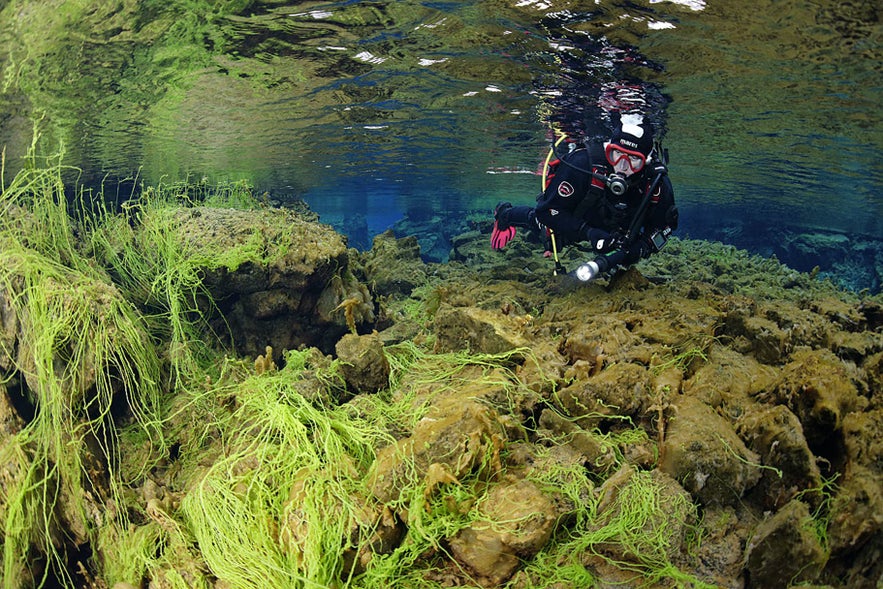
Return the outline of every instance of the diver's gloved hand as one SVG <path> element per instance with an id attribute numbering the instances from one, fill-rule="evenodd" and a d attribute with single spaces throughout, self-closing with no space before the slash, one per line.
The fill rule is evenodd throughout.
<path id="1" fill-rule="evenodd" d="M 507 215 L 508 210 L 512 208 L 511 203 L 505 202 L 501 202 L 495 207 L 494 214 L 495 219 L 491 239 L 491 245 L 493 250 L 502 250 L 516 234 L 516 228 L 509 225 Z"/>
<path id="2" fill-rule="evenodd" d="M 663 162 L 657 162 L 653 167 L 653 174 L 654 176 L 667 174 L 667 168 Z"/>
<path id="3" fill-rule="evenodd" d="M 599 253 L 603 253 L 611 250 L 612 235 L 607 231 L 597 228 L 590 228 L 592 227 L 584 229 L 584 239 L 591 245 L 592 249 Z"/>

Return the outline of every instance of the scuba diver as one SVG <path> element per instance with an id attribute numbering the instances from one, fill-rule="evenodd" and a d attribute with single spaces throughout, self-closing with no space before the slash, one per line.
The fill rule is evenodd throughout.
<path id="1" fill-rule="evenodd" d="M 586 242 L 596 257 L 576 269 L 576 276 L 583 282 L 630 265 L 660 250 L 678 224 L 678 212 L 675 205 L 672 185 L 667 175 L 666 153 L 654 139 L 652 125 L 637 115 L 623 115 L 609 142 L 586 145 L 569 142 L 567 152 L 559 155 L 557 149 L 564 137 L 553 146 L 545 168 L 544 191 L 537 199 L 537 207 L 515 206 L 505 201 L 495 207 L 491 245 L 494 250 L 501 250 L 516 235 L 516 227 L 538 229 L 548 237 L 546 256 L 555 255 L 556 273 L 565 271 L 558 260 L 558 247 Z"/>

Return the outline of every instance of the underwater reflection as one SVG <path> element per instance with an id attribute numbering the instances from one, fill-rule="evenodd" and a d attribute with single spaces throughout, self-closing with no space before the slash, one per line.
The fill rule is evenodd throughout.
<path id="1" fill-rule="evenodd" d="M 594 139 L 607 133 L 618 113 L 640 111 L 662 130 L 671 155 L 670 170 L 687 227 L 709 207 L 735 216 L 693 225 L 691 237 L 725 238 L 718 226 L 736 223 L 767 237 L 777 223 L 881 238 L 881 212 L 880 27 L 871 3 L 822 1 L 806 6 L 763 0 L 747 8 L 739 1 L 614 2 L 495 0 L 444 2 L 255 2 L 219 4 L 196 0 L 147 6 L 132 1 L 90 8 L 66 2 L 63 12 L 37 2 L 6 6 L 0 13 L 0 56 L 5 72 L 0 121 L 0 140 L 7 148 L 7 176 L 30 145 L 31 117 L 40 118 L 44 142 L 50 149 L 63 141 L 67 161 L 83 169 L 81 180 L 93 185 L 137 177 L 137 183 L 192 177 L 214 181 L 246 179 L 278 200 L 302 198 L 339 229 L 348 231 L 342 219 L 355 209 L 367 217 L 369 234 L 393 219 L 449 217 L 449 225 L 473 211 L 489 211 L 498 200 L 526 197 L 540 190 L 536 171 L 555 132 Z M 411 225 L 411 230 L 438 231 L 437 227 Z"/>

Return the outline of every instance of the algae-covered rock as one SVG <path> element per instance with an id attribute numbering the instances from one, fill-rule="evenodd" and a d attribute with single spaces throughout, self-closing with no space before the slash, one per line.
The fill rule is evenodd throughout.
<path id="1" fill-rule="evenodd" d="M 336 344 L 335 351 L 341 362 L 341 370 L 349 388 L 355 392 L 364 393 L 373 393 L 388 386 L 390 370 L 389 363 L 384 353 L 383 344 L 378 335 L 376 333 L 363 336 L 347 334 Z"/>
<path id="2" fill-rule="evenodd" d="M 880 483 L 881 479 L 880 473 L 863 466 L 853 466 L 842 481 L 838 481 L 836 493 L 833 499 L 830 516 L 830 528 L 829 532 L 831 553 L 840 557 L 850 557 L 863 548 L 865 544 L 881 534 L 883 527 L 883 494 Z"/>
<path id="3" fill-rule="evenodd" d="M 580 454 L 588 468 L 596 472 L 605 473 L 615 464 L 614 446 L 599 436 L 593 434 L 580 427 L 577 423 L 565 418 L 555 411 L 550 409 L 544 409 L 540 415 L 538 434 L 542 436 L 546 436 L 572 448 Z"/>
<path id="4" fill-rule="evenodd" d="M 13 302 L 16 293 L 7 292 L 5 289 L 0 288 L 0 369 L 5 370 L 10 370 L 13 366 L 16 354 L 16 344 L 19 333 L 19 320 Z"/>
<path id="5" fill-rule="evenodd" d="M 745 554 L 749 585 L 753 587 L 784 587 L 802 582 L 816 580 L 827 559 L 826 553 L 821 543 L 814 526 L 807 505 L 797 500 L 792 500 L 774 515 L 758 525 L 746 548 Z"/>
<path id="6" fill-rule="evenodd" d="M 760 407 L 747 412 L 737 421 L 737 430 L 749 448 L 760 456 L 764 465 L 772 467 L 764 470 L 755 493 L 767 509 L 778 509 L 800 493 L 805 500 L 817 506 L 821 499 L 819 493 L 822 487 L 822 479 L 815 457 L 810 450 L 803 435 L 803 429 L 797 417 L 784 405 Z"/>
<path id="7" fill-rule="evenodd" d="M 869 408 L 874 409 L 878 409 L 883 408 L 883 377 L 883 352 L 872 355 L 865 360 L 864 367 L 866 373 L 869 390 Z"/>
<path id="8" fill-rule="evenodd" d="M 788 344 L 787 333 L 781 329 L 776 323 L 764 317 L 743 314 L 738 312 L 728 314 L 726 321 L 728 335 L 739 338 L 744 338 L 748 343 L 748 348 L 757 360 L 766 364 L 775 364 L 781 361 L 788 351 Z"/>
<path id="9" fill-rule="evenodd" d="M 748 408 L 756 404 L 754 397 L 773 388 L 778 380 L 779 374 L 777 369 L 761 363 L 751 356 L 746 356 L 728 347 L 718 344 L 710 345 L 705 360 L 683 385 L 683 394 L 700 399 L 712 407 L 734 416 L 740 415 Z"/>
<path id="10" fill-rule="evenodd" d="M 532 482 L 524 479 L 506 479 L 492 487 L 478 507 L 479 516 L 477 522 L 462 530 L 449 541 L 454 558 L 470 570 L 486 584 L 497 586 L 509 579 L 521 562 L 531 559 L 548 542 L 559 514 L 553 501 Z"/>
<path id="11" fill-rule="evenodd" d="M 576 323 L 567 331 L 566 336 L 561 345 L 561 350 L 571 363 L 580 360 L 586 361 L 595 367 L 595 371 L 601 368 L 605 362 L 609 362 L 622 357 L 634 348 L 640 345 L 641 340 L 629 330 L 625 321 L 617 315 L 601 313 L 593 317 L 588 321 Z"/>
<path id="12" fill-rule="evenodd" d="M 556 397 L 563 411 L 585 429 L 590 429 L 609 415 L 616 421 L 621 416 L 637 417 L 643 414 L 651 404 L 651 390 L 652 378 L 650 372 L 642 366 L 631 363 L 622 362 L 613 364 L 600 372 L 584 380 L 578 381 L 560 391 Z"/>
<path id="13" fill-rule="evenodd" d="M 399 500 L 402 490 L 414 486 L 424 480 L 432 467 L 438 477 L 443 473 L 456 480 L 484 466 L 494 467 L 483 463 L 495 454 L 499 463 L 499 450 L 503 441 L 504 427 L 499 421 L 497 412 L 490 408 L 465 396 L 451 395 L 437 401 L 417 424 L 410 436 L 381 449 L 373 466 L 369 480 L 369 487 L 374 495 L 382 502 L 393 502 Z M 433 480 L 425 480 L 431 490 Z"/>
<path id="14" fill-rule="evenodd" d="M 818 448 L 826 444 L 830 437 L 841 429 L 843 418 L 848 412 L 863 409 L 867 404 L 867 399 L 859 395 L 855 385 L 841 360 L 828 350 L 801 349 L 792 354 L 792 359 L 783 369 L 781 379 L 775 388 L 775 396 L 777 401 L 786 405 L 799 418 L 811 448 Z"/>
<path id="15" fill-rule="evenodd" d="M 831 551 L 839 557 L 848 557 L 863 549 L 874 538 L 883 534 L 883 450 L 883 410 L 877 409 L 872 411 L 848 414 L 843 421 L 843 431 L 847 462 L 843 477 L 835 482 L 836 490 L 831 509 L 830 543 Z"/>
<path id="16" fill-rule="evenodd" d="M 639 566 L 660 566 L 664 563 L 678 560 L 692 527 L 697 523 L 697 513 L 689 494 L 673 478 L 658 470 L 648 472 L 636 470 L 631 466 L 625 466 L 605 481 L 601 487 L 596 519 L 591 523 L 591 529 L 599 540 L 593 551 L 597 556 L 586 555 L 586 560 L 606 577 L 617 577 L 623 573 L 610 563 L 628 563 L 625 568 Z"/>
<path id="17" fill-rule="evenodd" d="M 171 302 L 182 306 L 177 319 L 211 329 L 178 332 L 179 351 L 146 347 L 151 363 L 206 341 L 215 348 L 172 377 L 121 360 L 113 366 L 59 344 L 38 363 L 17 337 L 27 316 L 8 306 L 24 297 L 0 296 L 0 366 L 8 388 L 47 385 L 25 371 L 39 365 L 76 378 L 87 388 L 103 382 L 112 405 L 62 406 L 68 432 L 47 436 L 77 460 L 74 474 L 38 490 L 59 496 L 48 519 L 38 512 L 17 539 L 20 555 L 5 570 L 26 586 L 50 564 L 49 545 L 65 552 L 56 564 L 95 587 L 116 582 L 146 587 L 271 585 L 366 586 L 421 585 L 581 588 L 592 586 L 778 586 L 782 570 L 793 579 L 872 588 L 881 576 L 881 355 L 877 305 L 816 298 L 813 280 L 768 260 L 758 262 L 709 244 L 678 242 L 618 279 L 585 285 L 552 271 L 521 232 L 503 254 L 487 248 L 487 231 L 456 240 L 457 254 L 471 263 L 433 266 L 431 283 L 414 239 L 379 236 L 373 252 L 358 255 L 328 228 L 291 212 L 200 208 L 145 210 L 124 220 L 123 242 L 169 246 L 126 251 L 126 262 L 147 267 L 147 281 L 129 282 L 123 262 L 108 270 L 127 300 L 101 279 L 51 284 L 60 319 L 77 299 L 88 309 L 148 310 L 150 317 L 129 316 L 136 329 L 110 347 L 131 350 L 139 342 L 169 343 Z M 5 502 L 23 484 L 38 444 L 17 436 L 53 406 L 24 407 L 0 404 L 0 478 L 0 524 L 18 507 Z M 374 297 L 389 305 L 392 337 L 375 334 Z M 69 381 L 59 389 L 79 394 L 63 398 L 92 402 L 89 392 Z M 63 463 L 64 453 L 42 458 L 38 474 Z M 139 394 L 163 387 L 154 405 L 137 404 Z M 832 555 L 822 574 L 822 541 L 828 520 L 827 537 Z M 92 350 L 91 326 L 76 339 Z M 73 439 L 93 415 L 92 434 Z M 156 426 L 129 429 L 140 418 Z"/>
<path id="18" fill-rule="evenodd" d="M 499 311 L 492 311 L 471 307 L 453 307 L 443 304 L 434 317 L 434 326 L 438 351 L 448 351 L 469 350 L 495 354 L 507 352 L 527 345 L 528 341 L 523 334 L 526 323 L 522 320 L 505 314 Z"/>
<path id="19" fill-rule="evenodd" d="M 13 403 L 8 394 L 7 387 L 0 383 L 0 445 L 5 445 L 6 438 L 19 432 L 24 425 L 24 421 L 15 408 Z"/>
<path id="20" fill-rule="evenodd" d="M 375 236 L 370 250 L 364 256 L 366 278 L 376 292 L 386 294 L 401 294 L 408 295 L 417 286 L 424 284 L 427 278 L 426 268 L 420 256 L 420 246 L 416 238 L 412 236 L 396 239 L 395 235 L 391 229 L 382 234 Z"/>
<path id="21" fill-rule="evenodd" d="M 738 502 L 745 492 L 754 486 L 760 478 L 759 456 L 747 448 L 735 432 L 731 424 L 701 401 L 691 397 L 682 396 L 673 401 L 676 411 L 668 423 L 665 440 L 662 447 L 659 468 L 676 479 L 697 499 L 704 504 L 731 505 Z"/>
<path id="22" fill-rule="evenodd" d="M 238 353 L 249 356 L 261 353 L 268 344 L 280 349 L 295 349 L 303 345 L 314 346 L 329 351 L 343 333 L 374 320 L 373 302 L 367 288 L 353 277 L 344 238 L 328 226 L 314 222 L 286 209 L 239 210 L 200 207 L 192 209 L 160 210 L 153 214 L 169 216 L 164 221 L 169 231 L 173 232 L 184 254 L 202 277 L 202 284 L 222 317 L 214 317 L 212 308 L 204 309 L 218 334 L 229 334 Z M 159 220 L 144 219 L 141 224 L 146 227 Z"/>

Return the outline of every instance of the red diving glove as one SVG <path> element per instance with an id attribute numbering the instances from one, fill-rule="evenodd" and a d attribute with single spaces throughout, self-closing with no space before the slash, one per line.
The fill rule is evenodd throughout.
<path id="1" fill-rule="evenodd" d="M 515 226 L 510 226 L 505 229 L 499 229 L 497 221 L 495 219 L 491 237 L 491 246 L 494 251 L 502 250 L 506 245 L 516 234 L 516 230 Z"/>

